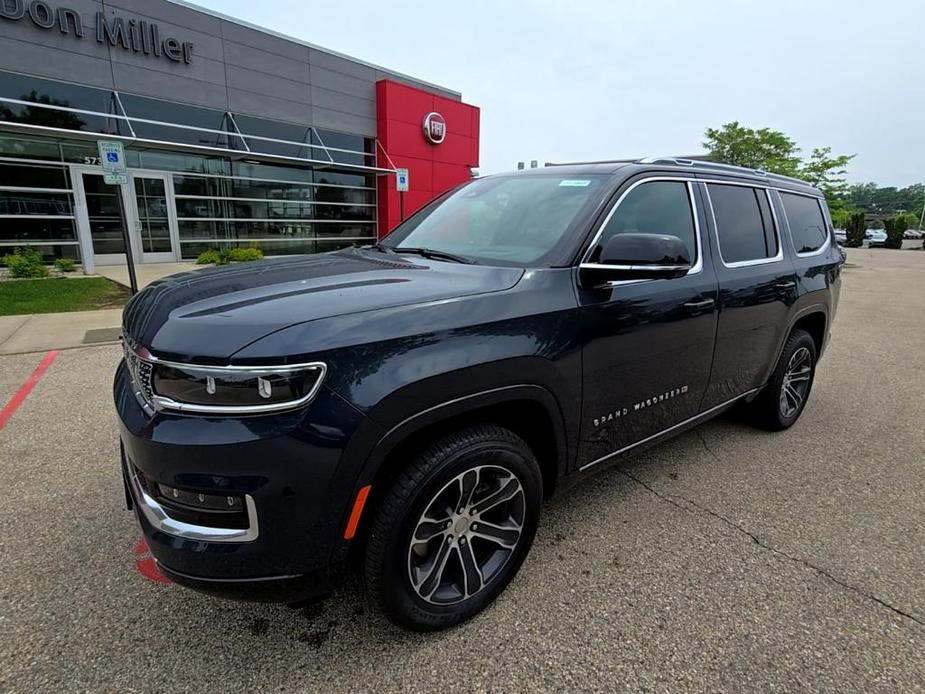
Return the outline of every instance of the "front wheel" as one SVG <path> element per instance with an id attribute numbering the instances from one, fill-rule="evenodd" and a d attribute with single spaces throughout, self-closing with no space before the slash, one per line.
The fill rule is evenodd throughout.
<path id="1" fill-rule="evenodd" d="M 511 431 L 491 424 L 471 427 L 451 434 L 426 449 L 401 473 L 384 498 L 374 521 L 366 552 L 364 572 L 368 594 L 392 622 L 413 630 L 428 631 L 449 627 L 470 618 L 490 604 L 512 580 L 530 548 L 536 529 L 542 498 L 542 479 L 537 460 L 528 446 Z"/>
<path id="2" fill-rule="evenodd" d="M 798 329 L 793 331 L 786 344 L 775 369 L 765 389 L 752 405 L 757 424 L 771 430 L 781 430 L 789 428 L 798 420 L 806 405 L 814 379 L 817 354 L 814 340 L 807 332 Z"/>

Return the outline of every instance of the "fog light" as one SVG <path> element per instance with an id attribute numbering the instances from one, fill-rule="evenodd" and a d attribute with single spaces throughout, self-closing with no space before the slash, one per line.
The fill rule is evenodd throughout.
<path id="1" fill-rule="evenodd" d="M 215 495 L 185 490 L 158 483 L 158 488 L 162 497 L 166 500 L 194 508 L 232 512 L 239 512 L 245 509 L 243 496 L 231 495 Z"/>

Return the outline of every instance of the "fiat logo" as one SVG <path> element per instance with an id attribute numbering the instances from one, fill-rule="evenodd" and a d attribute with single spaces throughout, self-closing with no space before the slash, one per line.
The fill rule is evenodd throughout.
<path id="1" fill-rule="evenodd" d="M 432 112 L 426 115 L 423 124 L 423 130 L 426 139 L 433 144 L 439 144 L 444 141 L 446 134 L 446 122 L 444 118 L 440 113 Z"/>

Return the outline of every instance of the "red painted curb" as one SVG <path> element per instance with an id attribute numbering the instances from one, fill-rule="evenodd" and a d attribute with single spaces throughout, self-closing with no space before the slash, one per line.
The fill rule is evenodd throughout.
<path id="1" fill-rule="evenodd" d="M 145 539 L 142 536 L 139 540 L 134 550 L 135 561 L 137 571 L 145 578 L 153 582 L 161 584 L 170 584 L 173 582 L 163 574 L 157 566 L 156 562 L 151 554 Z"/>
<path id="2" fill-rule="evenodd" d="M 48 352 L 31 375 L 7 404 L 0 413 L 0 430 L 4 427 L 15 412 L 21 405 L 58 355 L 59 350 L 54 350 Z"/>

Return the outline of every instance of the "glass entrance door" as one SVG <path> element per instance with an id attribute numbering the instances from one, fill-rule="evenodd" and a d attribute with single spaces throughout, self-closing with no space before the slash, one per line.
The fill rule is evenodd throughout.
<path id="1" fill-rule="evenodd" d="M 174 233 L 175 223 L 167 175 L 150 174 L 131 174 L 130 184 L 133 197 L 135 217 L 135 231 L 142 262 L 171 262 L 176 260 Z"/>
<path id="2" fill-rule="evenodd" d="M 173 200 L 172 182 L 168 174 L 135 172 L 128 173 L 128 183 L 120 185 L 107 185 L 99 168 L 71 166 L 71 171 L 77 205 L 76 214 L 82 250 L 86 257 L 92 253 L 93 263 L 99 265 L 117 265 L 126 263 L 124 232 L 128 228 L 131 250 L 136 263 L 153 262 L 175 262 L 178 258 L 177 223 Z"/>
<path id="3" fill-rule="evenodd" d="M 89 234 L 95 264 L 101 265 L 126 264 L 124 235 L 127 219 L 124 186 L 105 184 L 102 173 L 80 172 L 78 190 L 83 203 L 79 208 L 78 220 L 80 224 Z"/>

